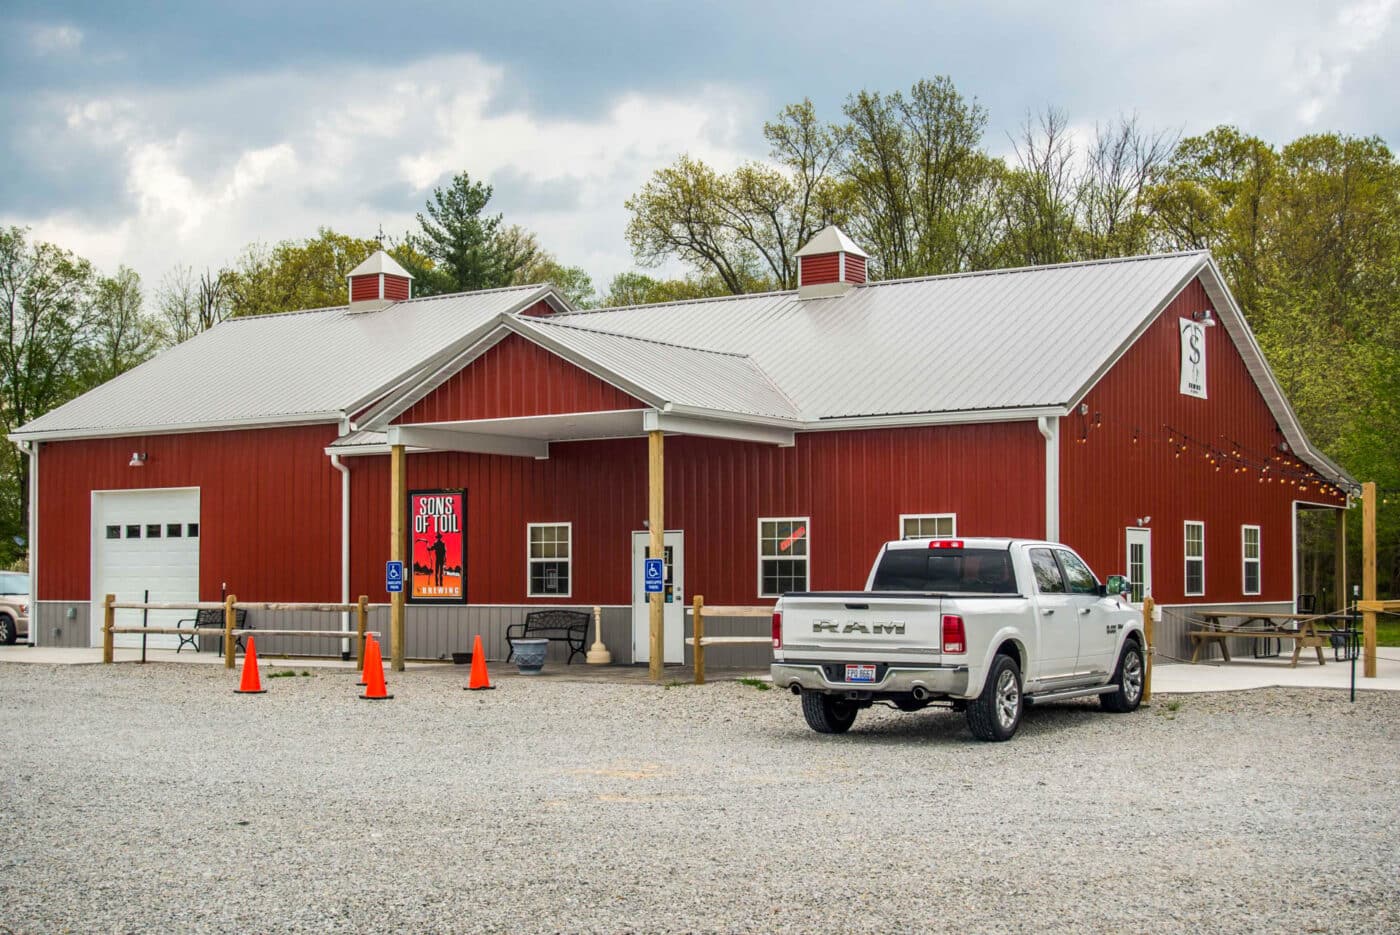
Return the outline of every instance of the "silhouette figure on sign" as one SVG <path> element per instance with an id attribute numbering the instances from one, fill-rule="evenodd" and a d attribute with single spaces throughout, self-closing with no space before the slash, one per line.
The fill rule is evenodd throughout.
<path id="1" fill-rule="evenodd" d="M 430 542 L 426 539 L 420 538 L 415 541 L 428 543 L 428 551 L 432 554 L 434 565 L 433 569 L 434 585 L 439 587 L 443 585 L 443 579 L 447 549 L 440 532 L 438 532 L 434 541 Z"/>

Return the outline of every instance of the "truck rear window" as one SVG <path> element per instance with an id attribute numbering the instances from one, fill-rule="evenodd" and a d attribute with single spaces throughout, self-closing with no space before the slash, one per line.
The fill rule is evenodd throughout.
<path id="1" fill-rule="evenodd" d="M 876 570 L 873 586 L 874 591 L 910 591 L 1012 594 L 1018 593 L 1008 551 L 995 549 L 929 549 L 906 548 L 886 550 Z"/>

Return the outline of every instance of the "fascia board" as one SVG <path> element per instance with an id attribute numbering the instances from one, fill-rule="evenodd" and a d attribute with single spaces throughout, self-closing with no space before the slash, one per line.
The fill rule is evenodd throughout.
<path id="1" fill-rule="evenodd" d="M 143 436 L 188 434 L 224 430 L 243 430 L 293 427 L 324 423 L 339 424 L 345 417 L 345 413 L 337 410 L 289 415 L 273 418 L 259 417 L 196 423 L 135 426 L 127 426 L 116 428 L 91 428 L 42 432 L 13 432 L 7 437 L 14 441 L 55 441 Z"/>
<path id="2" fill-rule="evenodd" d="M 1042 417 L 1057 418 L 1069 413 L 1065 406 L 1047 406 L 978 410 L 965 410 L 944 412 L 827 418 L 805 423 L 800 430 L 804 432 L 949 425 L 976 423 L 1034 421 Z"/>

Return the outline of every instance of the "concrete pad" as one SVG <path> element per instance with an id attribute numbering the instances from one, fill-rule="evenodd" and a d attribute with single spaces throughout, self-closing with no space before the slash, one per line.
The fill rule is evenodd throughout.
<path id="1" fill-rule="evenodd" d="M 7 662 L 52 665 L 77 665 L 102 664 L 102 651 L 100 647 L 78 648 L 36 647 L 17 645 L 0 645 L 0 663 Z M 354 670 L 355 660 L 345 661 L 331 657 L 285 657 L 259 653 L 260 668 L 277 667 L 318 668 Z M 146 656 L 148 663 L 173 663 L 195 665 L 223 665 L 223 657 L 217 653 L 188 651 L 179 653 L 166 649 L 148 649 Z M 117 647 L 114 651 L 114 663 L 138 663 L 141 657 L 140 649 Z M 443 666 L 451 663 L 408 662 L 405 667 L 411 669 Z M 236 666 L 242 666 L 242 653 L 236 658 Z"/>
<path id="2" fill-rule="evenodd" d="M 1153 665 L 1152 693 L 1194 693 L 1238 691 L 1272 687 L 1349 689 L 1351 684 L 1351 665 L 1349 661 L 1336 662 L 1329 648 L 1326 652 L 1327 664 L 1318 666 L 1315 654 L 1304 654 L 1296 668 L 1290 667 L 1291 654 L 1269 659 L 1236 658 L 1230 663 L 1214 660 L 1192 664 L 1182 663 Z M 1400 691 L 1400 647 L 1381 647 L 1378 652 L 1376 678 L 1364 678 L 1362 659 L 1356 660 L 1356 686 L 1358 690 Z"/>

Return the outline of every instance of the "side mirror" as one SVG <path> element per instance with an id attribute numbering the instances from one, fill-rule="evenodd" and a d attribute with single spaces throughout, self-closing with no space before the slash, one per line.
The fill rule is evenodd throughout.
<path id="1" fill-rule="evenodd" d="M 1124 575 L 1110 575 L 1108 579 L 1105 589 L 1107 595 L 1125 595 L 1131 592 L 1131 584 L 1129 578 Z"/>

